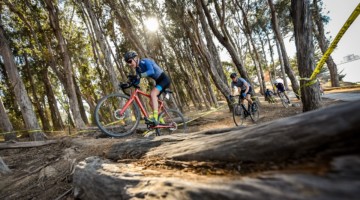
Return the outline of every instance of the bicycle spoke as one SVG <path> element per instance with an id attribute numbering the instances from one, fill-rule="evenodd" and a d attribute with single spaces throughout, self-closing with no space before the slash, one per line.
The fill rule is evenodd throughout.
<path id="1" fill-rule="evenodd" d="M 185 133 L 186 131 L 186 124 L 185 120 L 183 116 L 179 111 L 171 109 L 167 109 L 159 114 L 159 116 L 158 120 L 160 124 L 159 125 L 160 128 L 158 128 L 156 129 L 156 133 L 157 135 L 161 135 L 177 133 Z"/>
<path id="2" fill-rule="evenodd" d="M 236 126 L 238 126 L 242 125 L 245 118 L 245 115 L 244 110 L 241 106 L 241 105 L 236 104 L 235 106 L 234 104 L 233 113 L 233 119 Z"/>
<path id="3" fill-rule="evenodd" d="M 130 98 L 126 96 L 121 94 L 111 94 L 101 99 L 97 105 L 95 109 L 95 119 L 96 123 L 102 132 L 110 136 L 115 137 L 123 137 L 133 133 L 136 128 L 138 124 L 140 119 L 140 115 L 138 107 L 133 103 L 126 109 L 123 115 L 120 114 L 121 109 Z"/>

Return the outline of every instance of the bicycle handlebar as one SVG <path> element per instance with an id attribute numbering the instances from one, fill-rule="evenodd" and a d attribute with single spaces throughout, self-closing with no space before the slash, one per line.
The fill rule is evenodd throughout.
<path id="1" fill-rule="evenodd" d="M 136 75 L 135 76 L 133 75 L 128 75 L 127 78 L 128 76 L 128 81 L 126 82 L 120 82 L 119 87 L 126 95 L 127 93 L 126 94 L 125 89 L 127 89 L 131 87 L 138 88 L 138 89 L 140 88 L 138 84 L 135 83 L 138 82 L 138 79 Z"/>

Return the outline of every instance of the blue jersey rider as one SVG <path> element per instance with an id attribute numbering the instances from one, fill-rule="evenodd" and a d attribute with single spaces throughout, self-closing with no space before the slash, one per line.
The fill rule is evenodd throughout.
<path id="1" fill-rule="evenodd" d="M 266 87 L 265 94 L 265 98 L 271 98 L 273 94 L 274 96 L 274 93 L 270 90 L 267 88 Z"/>
<path id="2" fill-rule="evenodd" d="M 241 90 L 240 94 L 241 102 L 242 104 L 245 98 L 249 103 L 250 106 L 251 104 L 252 106 L 253 102 L 251 98 L 252 87 L 251 86 L 245 79 L 241 78 L 237 78 L 237 74 L 235 73 L 231 73 L 230 78 L 232 79 L 231 84 L 232 92 L 232 96 L 234 93 L 236 88 L 237 88 Z"/>
<path id="3" fill-rule="evenodd" d="M 164 90 L 170 86 L 170 79 L 165 73 L 153 60 L 148 58 L 144 58 L 140 59 L 137 53 L 132 51 L 128 51 L 124 56 L 124 60 L 133 68 L 135 68 L 137 76 L 141 78 L 149 77 L 156 81 L 156 86 L 152 89 L 150 93 L 151 98 L 151 106 L 153 110 L 153 118 L 151 119 L 146 119 L 152 122 L 156 125 L 159 123 L 158 120 L 158 97 Z"/>

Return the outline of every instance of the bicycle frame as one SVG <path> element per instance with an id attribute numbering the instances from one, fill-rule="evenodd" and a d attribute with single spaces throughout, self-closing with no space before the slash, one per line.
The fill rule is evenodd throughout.
<path id="1" fill-rule="evenodd" d="M 151 97 L 150 95 L 145 93 L 138 88 L 136 88 L 134 92 L 133 91 L 131 95 L 129 101 L 127 101 L 122 109 L 121 108 L 120 115 L 123 115 L 126 109 L 135 101 L 139 107 L 141 111 L 142 115 L 149 119 L 149 115 L 145 109 L 138 95 L 141 95 L 146 97 L 150 99 Z M 166 112 L 166 110 L 164 104 L 164 102 L 158 99 L 158 104 L 159 102 L 158 110 L 160 114 L 162 110 Z M 151 128 L 170 128 L 173 126 L 162 125 L 158 125 L 153 127 Z"/>
<path id="2" fill-rule="evenodd" d="M 248 108 L 246 108 L 244 103 L 239 103 L 239 105 L 243 108 L 246 113 L 246 117 L 247 116 L 251 115 L 249 111 L 249 107 L 250 109 L 249 105 Z"/>

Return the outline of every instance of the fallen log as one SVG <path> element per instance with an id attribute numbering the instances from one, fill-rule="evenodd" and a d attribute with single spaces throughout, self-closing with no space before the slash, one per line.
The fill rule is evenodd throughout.
<path id="1" fill-rule="evenodd" d="M 280 161 L 288 159 L 294 159 L 305 156 L 310 156 L 347 153 L 356 152 L 360 152 L 360 134 L 357 133 L 360 129 L 360 100 L 351 104 L 346 103 L 310 112 L 304 113 L 299 115 L 270 122 L 240 130 L 235 130 L 213 135 L 197 134 L 197 137 L 189 137 L 193 134 L 187 135 L 182 135 L 178 134 L 171 136 L 158 137 L 153 140 L 147 142 L 150 148 L 140 147 L 148 150 L 137 156 L 154 157 L 161 157 L 170 159 L 181 160 L 211 161 L 242 162 L 246 161 L 253 162 Z M 136 147 L 137 140 L 124 143 L 115 144 L 107 154 L 107 158 L 115 160 L 120 159 L 130 151 L 136 151 L 136 148 L 125 148 L 127 145 Z"/>
<path id="2" fill-rule="evenodd" d="M 256 177 L 247 178 L 241 177 L 206 177 L 192 176 L 187 178 L 185 174 L 178 173 L 170 174 L 166 174 L 152 170 L 148 170 L 129 164 L 117 164 L 95 157 L 88 158 L 77 166 L 74 176 L 74 194 L 76 198 L 83 199 L 130 199 L 134 198 L 149 199 L 206 199 L 210 200 L 227 199 L 244 199 L 248 200 L 255 199 L 295 199 L 299 200 L 320 199 L 334 200 L 341 199 L 357 200 L 359 195 L 360 179 L 360 158 L 356 156 L 350 157 L 341 157 L 334 160 L 331 168 L 331 172 L 324 175 L 320 175 L 305 173 L 299 173 L 291 174 L 287 173 L 269 174 L 263 174 Z"/>
<path id="3" fill-rule="evenodd" d="M 212 130 L 212 134 L 203 132 L 156 137 L 155 139 L 134 139 L 115 144 L 104 156 L 112 160 L 106 160 L 96 157 L 89 158 L 77 165 L 74 174 L 74 192 L 76 197 L 82 199 L 122 199 L 137 198 L 192 199 L 327 199 L 358 199 L 360 191 L 360 136 L 358 132 L 360 125 L 360 101 L 349 104 L 342 104 L 255 126 L 243 129 L 229 129 L 219 132 Z M 296 160 L 304 157 L 313 158 L 313 165 L 321 161 L 332 162 L 331 166 L 320 172 L 297 171 L 287 172 L 278 171 L 271 174 L 258 172 L 256 176 L 247 177 L 231 174 L 231 176 L 204 176 L 170 168 L 148 168 L 136 161 L 141 158 L 143 162 L 161 159 L 159 163 L 174 163 L 178 165 L 186 165 L 186 161 L 199 162 L 240 163 L 240 169 L 244 163 L 261 164 L 265 162 L 282 163 L 288 160 Z M 129 163 L 129 159 L 135 160 Z"/>

